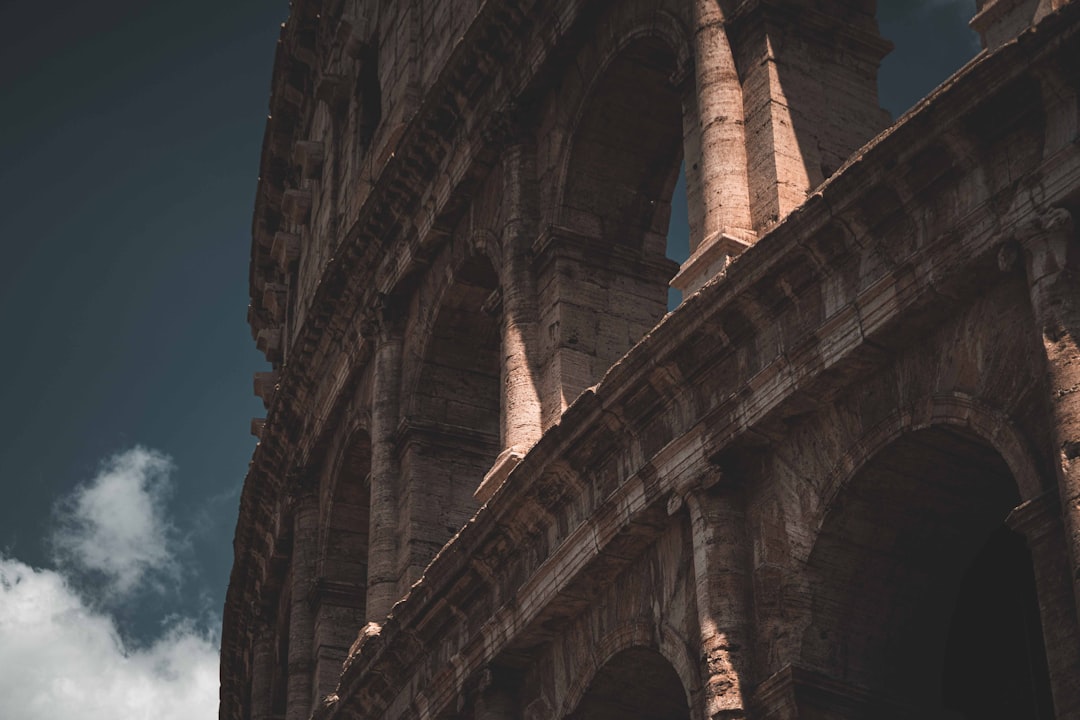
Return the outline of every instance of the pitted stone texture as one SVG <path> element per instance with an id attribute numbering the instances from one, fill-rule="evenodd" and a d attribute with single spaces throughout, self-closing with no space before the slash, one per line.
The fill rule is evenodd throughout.
<path id="1" fill-rule="evenodd" d="M 1069 5 L 965 68 L 888 132 L 876 96 L 876 67 L 885 51 L 869 2 L 664 0 L 509 2 L 295 0 L 278 49 L 253 227 L 250 324 L 274 369 L 255 382 L 268 411 L 241 499 L 222 641 L 222 720 L 447 718 L 495 720 L 601 717 L 693 718 L 906 717 L 950 712 L 1068 718 L 1080 714 L 1077 475 L 1077 211 L 1080 206 L 1077 93 L 1080 82 L 1080 5 Z M 686 166 L 692 257 L 680 270 L 664 253 L 678 167 Z M 667 289 L 674 275 L 692 294 L 666 315 Z"/>

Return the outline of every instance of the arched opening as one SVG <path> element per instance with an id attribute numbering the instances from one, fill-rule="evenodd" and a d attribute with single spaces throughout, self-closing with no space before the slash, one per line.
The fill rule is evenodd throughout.
<path id="1" fill-rule="evenodd" d="M 803 662 L 848 690 L 817 695 L 806 701 L 836 717 L 902 717 L 955 718 L 985 716 L 1052 718 L 1048 679 L 1030 557 L 1022 541 L 1003 526 L 1006 516 L 1020 502 L 1014 479 L 1002 458 L 982 441 L 957 429 L 935 428 L 906 434 L 881 451 L 857 473 L 833 501 L 810 558 L 808 570 L 812 595 L 812 623 L 804 635 Z M 995 685 L 996 678 L 1007 679 L 1008 686 Z"/>
<path id="2" fill-rule="evenodd" d="M 453 283 L 446 291 L 424 352 L 424 358 L 414 398 L 414 418 L 418 424 L 429 427 L 448 437 L 466 454 L 484 458 L 478 461 L 485 472 L 498 452 L 500 392 L 500 353 L 498 278 L 486 256 L 473 255 L 453 273 Z"/>
<path id="3" fill-rule="evenodd" d="M 689 712 L 685 690 L 679 676 L 665 658 L 654 650 L 642 647 L 634 647 L 617 653 L 597 673 L 574 711 L 567 716 L 568 720 L 689 720 Z"/>
<path id="4" fill-rule="evenodd" d="M 609 367 L 661 320 L 668 307 L 669 283 L 679 265 L 666 257 L 671 204 L 683 154 L 683 119 L 682 94 L 673 81 L 677 68 L 676 57 L 664 41 L 644 36 L 624 47 L 593 83 L 576 122 L 566 167 L 554 243 L 546 248 L 555 262 L 540 259 L 547 275 L 539 280 L 544 292 L 553 294 L 543 302 L 551 314 L 544 323 L 551 333 L 565 403 L 571 402 L 581 390 L 597 381 Z"/>
<path id="5" fill-rule="evenodd" d="M 314 589 L 315 629 L 316 697 L 320 698 L 333 691 L 350 647 L 366 619 L 370 506 L 371 442 L 367 432 L 359 431 L 349 440 L 336 475 L 330 483 L 326 514 L 326 525 L 321 561 L 321 572 Z"/>
<path id="6" fill-rule="evenodd" d="M 402 505 L 408 517 L 403 547 L 406 553 L 405 586 L 416 580 L 429 561 L 475 512 L 477 505 L 473 495 L 500 451 L 500 404 L 501 392 L 499 279 L 486 256 L 473 255 L 455 269 L 425 344 L 402 443 L 402 476 L 412 479 L 403 489 Z"/>
<path id="7" fill-rule="evenodd" d="M 1021 537 L 1003 526 L 993 532 L 965 573 L 957 599 L 945 650 L 942 677 L 944 707 L 960 712 L 962 717 L 1024 717 L 1041 720 L 1054 716 L 1048 681 L 1049 670 L 1045 653 L 1030 553 Z"/>
<path id="8" fill-rule="evenodd" d="M 594 86 L 577 125 L 564 194 L 564 211 L 569 221 L 608 243 L 654 257 L 663 257 L 671 199 L 682 157 L 683 132 L 681 94 L 671 81 L 676 69 L 675 57 L 666 44 L 656 38 L 643 38 L 627 46 L 608 66 Z"/>

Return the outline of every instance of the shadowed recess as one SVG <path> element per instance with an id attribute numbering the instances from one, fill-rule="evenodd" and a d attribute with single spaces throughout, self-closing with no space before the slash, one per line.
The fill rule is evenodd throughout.
<path id="1" fill-rule="evenodd" d="M 973 712 L 979 716 L 1034 717 L 1031 709 L 1050 702 L 1046 673 L 1032 673 L 1031 668 L 1045 662 L 1029 556 L 1021 541 L 1002 526 L 1007 514 L 1020 502 L 1015 483 L 1002 458 L 982 441 L 953 429 L 934 428 L 905 435 L 880 452 L 850 480 L 833 503 L 810 558 L 809 572 L 814 589 L 812 626 L 804 634 L 803 661 L 867 695 L 854 716 L 870 711 L 894 718 L 917 710 L 924 717 L 950 718 Z M 978 643 L 967 643 L 973 621 L 997 649 L 990 654 Z M 984 692 L 991 685 L 1009 689 L 1001 694 Z"/>
<path id="2" fill-rule="evenodd" d="M 635 647 L 616 654 L 598 672 L 575 710 L 568 716 L 568 720 L 625 720 L 630 717 L 636 720 L 689 720 L 689 712 L 684 687 L 674 669 L 658 652 L 647 648 Z"/>

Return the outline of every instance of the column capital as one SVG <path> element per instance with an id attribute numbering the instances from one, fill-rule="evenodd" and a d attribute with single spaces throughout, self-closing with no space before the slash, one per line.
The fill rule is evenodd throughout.
<path id="1" fill-rule="evenodd" d="M 1055 275 L 1068 266 L 1071 259 L 1074 264 L 1079 260 L 1068 257 L 1069 244 L 1075 237 L 1075 223 L 1072 213 L 1061 207 L 1051 209 L 1038 215 L 1019 226 L 1014 232 L 1014 239 L 1023 246 L 1029 282 L 1034 285 L 1045 278 Z"/>
<path id="2" fill-rule="evenodd" d="M 1043 540 L 1057 532 L 1062 520 L 1060 511 L 1061 505 L 1058 490 L 1051 489 L 1036 497 L 1022 503 L 1012 510 L 1006 518 L 1006 523 L 1009 528 L 1024 536 L 1029 546 Z"/>
<path id="3" fill-rule="evenodd" d="M 1074 230 L 1074 218 L 1069 210 L 1059 207 L 1054 207 L 1036 215 L 1025 222 L 1020 224 L 1014 232 L 1016 239 L 1022 242 L 1060 232 L 1068 234 Z"/>
<path id="4" fill-rule="evenodd" d="M 406 313 L 399 299 L 386 293 L 378 293 L 376 300 L 365 312 L 359 323 L 359 333 L 363 338 L 380 344 L 400 335 L 403 328 Z"/>
<path id="5" fill-rule="evenodd" d="M 688 500 L 691 504 L 691 511 L 692 515 L 698 511 L 695 504 L 706 498 L 714 490 L 725 488 L 731 489 L 734 484 L 719 467 L 709 466 L 705 471 L 689 478 L 672 489 L 667 506 L 668 516 L 673 515 L 680 510 Z"/>
<path id="6" fill-rule="evenodd" d="M 528 145 L 535 142 L 535 120 L 540 114 L 528 103 L 523 103 L 516 101 L 510 101 L 501 108 L 490 115 L 491 120 L 487 128 L 483 132 L 484 139 L 488 142 L 507 150 Z"/>
<path id="7" fill-rule="evenodd" d="M 285 489 L 284 506 L 287 512 L 295 514 L 300 508 L 306 505 L 317 504 L 317 474 L 308 468 L 296 467 L 286 474 L 284 485 Z"/>

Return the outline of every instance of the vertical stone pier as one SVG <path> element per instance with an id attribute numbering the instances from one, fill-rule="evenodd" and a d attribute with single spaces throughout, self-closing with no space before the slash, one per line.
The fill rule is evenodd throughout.
<path id="1" fill-rule="evenodd" d="M 542 428 L 537 359 L 539 316 L 536 299 L 537 289 L 532 263 L 532 246 L 537 230 L 535 147 L 531 143 L 518 141 L 506 146 L 503 155 L 503 179 L 506 214 L 502 237 L 502 262 L 500 270 L 502 305 L 501 345 L 502 349 L 501 453 L 477 490 L 476 497 L 481 502 L 486 501 L 541 435 Z"/>
<path id="2" fill-rule="evenodd" d="M 1026 266 L 1032 310 L 1046 360 L 1045 368 L 1050 409 L 1055 472 L 1060 494 L 1062 517 L 1069 560 L 1074 602 L 1080 616 L 1080 245 L 1071 213 L 1063 209 L 1054 209 L 1023 230 L 1021 240 L 1025 246 Z"/>
<path id="3" fill-rule="evenodd" d="M 291 563 L 287 692 L 285 720 L 308 720 L 313 704 L 313 655 L 314 615 L 310 600 L 310 593 L 313 584 L 317 552 L 319 514 L 317 496 L 305 493 L 297 501 L 293 521 L 293 545 Z"/>
<path id="4" fill-rule="evenodd" d="M 371 424 L 371 510 L 369 528 L 370 534 L 366 610 L 369 621 L 381 624 L 398 598 L 398 487 L 400 475 L 395 435 L 400 419 L 400 399 L 403 333 L 393 308 L 383 308 L 370 328 L 375 343 Z"/>

